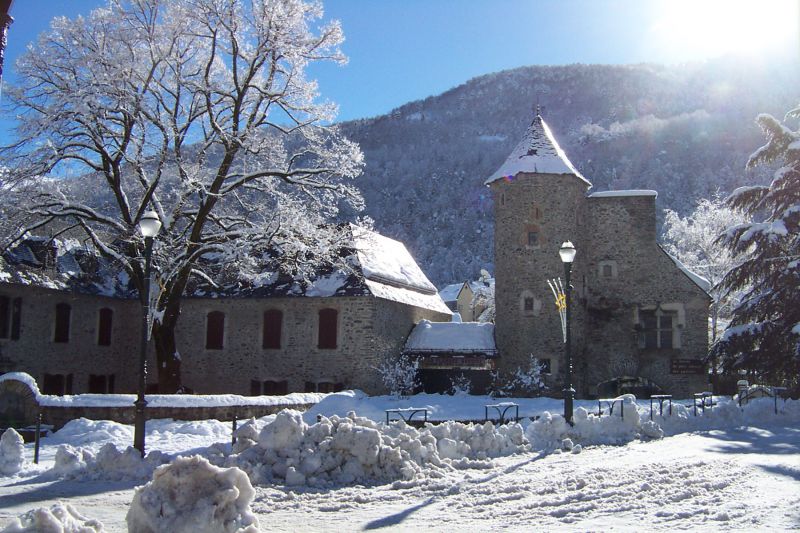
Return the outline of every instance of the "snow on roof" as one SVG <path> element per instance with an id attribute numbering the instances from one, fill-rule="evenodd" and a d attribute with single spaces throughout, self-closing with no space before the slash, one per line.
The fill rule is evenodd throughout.
<path id="1" fill-rule="evenodd" d="M 448 302 L 453 302 L 457 300 L 458 295 L 463 287 L 464 283 L 449 284 L 442 289 L 439 294 L 443 301 Z"/>
<path id="2" fill-rule="evenodd" d="M 496 347 L 494 335 L 494 324 L 488 323 L 466 322 L 431 322 L 427 320 L 422 320 L 415 326 L 406 342 L 405 350 L 410 351 L 496 351 Z"/>
<path id="3" fill-rule="evenodd" d="M 530 126 L 521 140 L 498 170 L 485 181 L 486 185 L 503 178 L 513 177 L 520 173 L 533 173 L 546 174 L 573 175 L 591 185 L 572 164 L 555 139 L 551 131 L 538 112 Z"/>
<path id="4" fill-rule="evenodd" d="M 388 285 L 367 279 L 365 282 L 370 292 L 376 297 L 400 303 L 414 306 L 450 315 L 452 312 L 437 293 L 431 294 L 423 293 L 412 289 Z"/>
<path id="5" fill-rule="evenodd" d="M 697 285 L 707 293 L 711 290 L 712 286 L 708 280 L 692 271 L 687 267 L 678 259 L 674 256 L 670 254 L 659 245 L 659 246 L 670 258 L 681 271 L 685 274 Z"/>
<path id="6" fill-rule="evenodd" d="M 402 243 L 357 226 L 351 225 L 354 243 L 364 276 L 369 280 L 414 290 L 428 294 L 437 294 L 436 288 L 427 278 L 411 255 Z"/>
<path id="7" fill-rule="evenodd" d="M 597 198 L 620 197 L 638 197 L 645 196 L 657 198 L 657 191 L 653 190 L 641 190 L 633 189 L 631 190 L 622 190 L 606 191 L 596 192 L 589 195 L 589 198 Z"/>

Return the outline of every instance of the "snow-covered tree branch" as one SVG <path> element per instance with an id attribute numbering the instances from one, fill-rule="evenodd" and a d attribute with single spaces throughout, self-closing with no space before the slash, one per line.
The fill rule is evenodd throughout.
<path id="1" fill-rule="evenodd" d="M 142 240 L 135 228 L 144 211 L 156 210 L 163 224 L 154 252 L 154 268 L 161 290 L 154 333 L 162 392 L 180 387 L 180 367 L 173 334 L 183 295 L 191 276 L 212 280 L 219 274 L 200 259 L 211 251 L 233 261 L 269 249 L 291 258 L 283 266 L 301 277 L 308 262 L 335 260 L 334 235 L 326 228 L 342 204 L 357 212 L 363 201 L 351 182 L 362 170 L 361 150 L 331 125 L 336 106 L 319 99 L 316 83 L 305 76 L 306 67 L 317 60 L 346 61 L 339 48 L 344 36 L 337 21 L 321 25 L 322 9 L 320 2 L 295 0 L 111 0 L 107 6 L 72 20 L 60 17 L 17 62 L 19 85 L 8 90 L 20 117 L 14 142 L 0 150 L 1 163 L 7 170 L 3 209 L 15 222 L 3 237 L 13 239 L 41 226 L 42 220 L 58 227 L 79 227 L 100 254 L 119 261 L 139 289 L 143 288 Z M 241 261 L 243 272 L 253 262 Z"/>

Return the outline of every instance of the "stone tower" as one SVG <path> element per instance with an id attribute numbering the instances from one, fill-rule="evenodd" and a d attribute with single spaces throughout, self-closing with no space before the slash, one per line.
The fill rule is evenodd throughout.
<path id="1" fill-rule="evenodd" d="M 546 280 L 564 277 L 564 266 L 557 252 L 564 241 L 572 241 L 578 251 L 572 270 L 573 301 L 577 300 L 582 290 L 587 258 L 584 234 L 586 219 L 586 194 L 591 185 L 572 165 L 538 112 L 521 141 L 499 169 L 484 182 L 492 189 L 495 215 L 496 341 L 501 357 L 500 369 L 509 370 L 526 365 L 531 355 L 549 365 L 551 386 L 562 382 L 564 349 L 560 321 Z M 581 363 L 575 356 L 581 353 L 584 336 L 581 332 L 585 319 L 581 306 L 572 305 L 573 366 L 577 369 Z"/>

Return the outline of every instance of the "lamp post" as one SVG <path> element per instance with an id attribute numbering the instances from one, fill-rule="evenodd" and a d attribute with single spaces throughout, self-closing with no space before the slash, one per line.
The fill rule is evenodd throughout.
<path id="1" fill-rule="evenodd" d="M 564 242 L 559 250 L 560 260 L 564 263 L 565 273 L 565 303 L 566 307 L 565 348 L 565 370 L 564 399 L 564 417 L 571 426 L 573 422 L 573 402 L 575 391 L 572 385 L 571 333 L 571 292 L 572 288 L 570 280 L 572 266 L 576 253 L 574 245 L 569 241 Z"/>
<path id="2" fill-rule="evenodd" d="M 151 260 L 153 241 L 162 226 L 157 213 L 149 210 L 143 214 L 138 225 L 139 230 L 145 239 L 145 248 L 144 252 L 145 266 L 143 294 L 142 309 L 142 326 L 140 347 L 139 374 L 135 409 L 134 446 L 140 453 L 143 458 L 145 454 L 145 410 L 147 403 L 145 399 L 146 379 L 146 356 L 148 337 L 150 306 L 150 292 Z"/>

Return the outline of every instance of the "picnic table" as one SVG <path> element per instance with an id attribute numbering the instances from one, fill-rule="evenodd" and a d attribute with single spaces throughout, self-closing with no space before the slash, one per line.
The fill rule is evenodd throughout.
<path id="1" fill-rule="evenodd" d="M 650 400 L 650 420 L 653 420 L 653 410 L 654 401 L 657 401 L 659 405 L 659 415 L 663 417 L 663 406 L 664 402 L 668 402 L 668 412 L 671 417 L 672 413 L 672 395 L 666 394 L 661 395 L 651 395 Z"/>
<path id="2" fill-rule="evenodd" d="M 620 409 L 619 409 L 621 418 L 624 418 L 623 397 L 618 397 L 616 398 L 612 398 L 598 399 L 598 417 L 602 416 L 603 410 L 603 406 L 604 404 L 609 407 L 609 415 L 612 415 L 615 407 L 619 402 Z"/>

